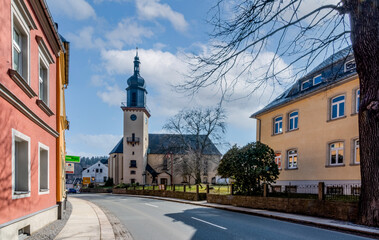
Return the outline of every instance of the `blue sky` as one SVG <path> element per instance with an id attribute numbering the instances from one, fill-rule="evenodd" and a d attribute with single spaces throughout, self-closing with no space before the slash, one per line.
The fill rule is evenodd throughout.
<path id="1" fill-rule="evenodd" d="M 121 102 L 126 101 L 126 80 L 132 75 L 133 61 L 136 46 L 138 46 L 141 63 L 141 75 L 146 81 L 148 93 L 147 104 L 151 111 L 149 126 L 149 133 L 163 133 L 162 127 L 167 119 L 177 113 L 182 109 L 191 106 L 214 106 L 221 97 L 217 87 L 209 87 L 200 91 L 196 96 L 190 97 L 173 91 L 171 85 L 184 82 L 183 74 L 189 71 L 184 56 L 191 53 L 206 53 L 209 49 L 210 40 L 207 33 L 212 29 L 206 24 L 207 12 L 215 1 L 193 0 L 178 0 L 172 1 L 156 0 L 46 0 L 54 19 L 59 25 L 59 32 L 71 43 L 70 60 L 70 83 L 66 93 L 67 114 L 70 121 L 70 129 L 66 134 L 67 154 L 89 156 L 107 155 L 122 136 L 123 113 L 120 108 Z M 228 131 L 225 137 L 226 143 L 242 145 L 255 140 L 255 121 L 249 118 L 250 114 L 262 108 L 279 93 L 283 91 L 284 86 L 277 87 L 269 86 L 264 91 L 246 98 L 225 103 L 227 117 Z M 253 86 L 245 85 L 242 81 L 233 89 L 236 98 L 244 97 Z M 257 63 L 258 67 L 265 62 L 265 55 L 269 57 L 271 53 L 267 51 Z M 238 67 L 230 75 L 237 75 Z M 241 78 L 250 78 L 253 76 L 241 76 Z M 280 65 L 286 66 L 283 60 Z"/>

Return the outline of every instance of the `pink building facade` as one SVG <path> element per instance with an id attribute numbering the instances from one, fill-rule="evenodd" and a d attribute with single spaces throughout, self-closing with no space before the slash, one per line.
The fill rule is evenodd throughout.
<path id="1" fill-rule="evenodd" d="M 57 139 L 59 135 L 57 131 L 57 59 L 59 51 L 63 49 L 60 39 L 44 0 L 2 0 L 0 10 L 0 168 L 0 239 L 18 239 L 19 234 L 30 234 L 57 219 L 58 215 L 58 207 L 56 203 L 56 173 Z"/>

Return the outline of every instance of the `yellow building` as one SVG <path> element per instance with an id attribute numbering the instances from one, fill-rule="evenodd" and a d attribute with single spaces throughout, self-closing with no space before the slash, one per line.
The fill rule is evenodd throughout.
<path id="1" fill-rule="evenodd" d="M 321 181 L 330 184 L 360 184 L 358 116 L 359 102 L 359 80 L 355 68 L 355 63 L 351 48 L 349 47 L 333 55 L 324 61 L 311 72 L 299 80 L 276 99 L 264 108 L 250 116 L 257 120 L 257 140 L 270 146 L 276 153 L 276 161 L 280 169 L 280 173 L 277 185 L 284 186 L 293 185 L 316 184 Z"/>
<path id="2" fill-rule="evenodd" d="M 61 35 L 60 37 L 64 47 L 64 51 L 61 50 L 58 58 L 57 59 L 57 100 L 57 132 L 59 133 L 59 137 L 57 139 L 57 161 L 56 178 L 57 176 L 56 200 L 59 207 L 58 212 L 58 218 L 61 219 L 63 208 L 64 208 L 63 203 L 66 198 L 65 185 L 65 159 L 66 153 L 65 130 L 69 128 L 69 121 L 67 120 L 65 104 L 65 90 L 67 88 L 69 81 L 69 43 Z"/>

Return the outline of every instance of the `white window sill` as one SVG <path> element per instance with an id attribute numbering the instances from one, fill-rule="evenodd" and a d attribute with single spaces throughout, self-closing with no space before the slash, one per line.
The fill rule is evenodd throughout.
<path id="1" fill-rule="evenodd" d="M 30 197 L 30 191 L 14 191 L 12 195 L 12 199 L 18 199 L 23 198 Z"/>
<path id="2" fill-rule="evenodd" d="M 40 189 L 39 191 L 39 195 L 49 194 L 49 189 Z"/>
<path id="3" fill-rule="evenodd" d="M 346 165 L 344 164 L 332 164 L 324 166 L 328 168 L 329 167 L 343 167 Z"/>

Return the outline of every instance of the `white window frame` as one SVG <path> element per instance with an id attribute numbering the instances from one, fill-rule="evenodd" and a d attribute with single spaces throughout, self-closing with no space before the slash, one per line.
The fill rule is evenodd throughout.
<path id="1" fill-rule="evenodd" d="M 313 86 L 317 85 L 321 83 L 322 83 L 322 75 L 320 74 L 314 77 L 313 78 Z M 317 83 L 315 83 L 315 79 L 319 77 L 321 77 L 321 81 Z"/>
<path id="2" fill-rule="evenodd" d="M 293 111 L 289 113 L 288 116 L 289 117 L 288 126 L 289 131 L 290 131 L 298 129 L 299 116 L 299 112 L 297 111 Z M 295 128 L 295 120 L 297 117 L 297 125 Z M 296 116 L 292 116 L 290 115 L 294 113 L 298 113 L 297 114 Z M 291 119 L 293 122 L 293 128 L 291 128 Z"/>
<path id="3" fill-rule="evenodd" d="M 50 180 L 49 182 L 50 175 L 50 171 L 49 166 L 50 168 L 50 164 L 49 153 L 50 155 L 49 147 L 39 142 L 38 145 L 38 193 L 39 195 L 48 194 L 50 193 Z M 41 161 L 40 150 L 42 149 L 46 151 L 47 151 L 47 183 L 48 189 L 42 189 L 45 191 L 41 191 L 41 184 L 40 179 L 41 175 L 41 171 L 40 167 Z"/>
<path id="4" fill-rule="evenodd" d="M 37 28 L 24 2 L 20 0 L 13 0 L 11 4 L 11 17 L 12 39 L 12 69 L 16 70 L 15 69 L 14 62 L 14 52 L 13 50 L 15 46 L 14 37 L 14 29 L 16 29 L 20 36 L 21 46 L 18 47 L 21 53 L 21 59 L 19 60 L 21 69 L 22 70 L 17 72 L 22 76 L 25 81 L 30 85 L 30 29 L 37 29 Z"/>
<path id="5" fill-rule="evenodd" d="M 345 161 L 345 151 L 344 153 L 345 143 L 342 141 L 337 141 L 329 144 L 329 165 L 331 166 L 335 166 L 344 165 Z M 336 152 L 336 163 L 332 163 L 332 150 L 335 150 Z M 343 159 L 342 163 L 338 163 L 338 157 L 340 152 L 342 152 Z M 342 143 L 342 147 L 336 147 L 332 148 L 332 144 Z"/>
<path id="6" fill-rule="evenodd" d="M 354 142 L 354 149 L 353 154 L 354 152 L 354 158 L 353 156 L 354 160 L 354 164 L 359 164 L 361 163 L 356 161 L 357 151 L 357 147 L 360 151 L 359 147 L 360 149 L 359 143 L 359 139 L 355 139 Z"/>
<path id="7" fill-rule="evenodd" d="M 47 48 L 43 42 L 43 40 L 42 39 L 39 45 L 39 62 L 38 66 L 39 78 L 38 76 L 39 82 L 39 98 L 48 106 L 49 106 L 50 98 L 50 84 L 49 73 L 50 75 L 49 68 L 49 64 L 53 63 L 54 61 L 52 57 L 49 53 L 47 49 Z M 42 91 L 41 88 L 41 82 L 45 81 L 46 79 L 46 102 L 41 96 Z M 43 69 L 44 67 L 46 71 L 46 74 L 45 79 L 41 79 L 41 64 Z"/>
<path id="8" fill-rule="evenodd" d="M 273 125 L 274 129 L 273 129 L 274 131 L 274 135 L 283 133 L 283 116 L 278 116 L 274 118 L 274 127 Z M 278 123 L 278 132 L 276 132 L 276 126 Z M 277 121 L 278 118 L 280 118 L 282 119 Z M 281 123 L 281 127 L 280 129 L 280 125 Z"/>
<path id="9" fill-rule="evenodd" d="M 12 128 L 12 199 L 19 199 L 21 198 L 30 197 L 31 193 L 31 179 L 30 167 L 31 163 L 30 162 L 31 158 L 30 153 L 30 141 L 31 143 L 30 137 L 29 137 L 22 133 Z M 15 174 L 16 168 L 16 161 L 15 154 L 16 148 L 15 144 L 17 139 L 28 142 L 28 170 L 28 176 L 26 176 L 28 183 L 28 191 L 23 194 L 16 194 L 16 185 L 15 187 L 16 181 L 16 172 Z"/>
<path id="10" fill-rule="evenodd" d="M 345 95 L 339 95 L 335 97 L 333 97 L 330 101 L 330 118 L 333 119 L 337 119 L 345 116 L 347 114 L 345 113 L 346 111 L 345 107 L 346 103 L 346 99 Z M 340 110 L 340 104 L 343 103 L 344 103 L 344 113 L 341 117 L 339 114 Z M 333 118 L 333 106 L 336 105 L 337 105 L 337 116 Z M 340 97 L 343 96 L 343 100 L 340 100 L 336 102 L 333 102 L 333 100 L 339 97 Z"/>
<path id="11" fill-rule="evenodd" d="M 278 169 L 281 170 L 282 169 L 281 154 L 282 153 L 278 152 L 276 153 L 275 154 L 275 163 L 278 165 Z"/>
<path id="12" fill-rule="evenodd" d="M 355 110 L 357 114 L 359 112 L 360 96 L 360 89 L 358 88 L 355 92 Z"/>
<path id="13" fill-rule="evenodd" d="M 352 59 L 350 60 L 346 62 L 345 61 L 344 68 L 344 72 L 351 71 L 352 69 L 356 69 L 356 64 L 355 59 Z M 355 63 L 355 67 L 351 69 L 347 69 L 346 65 L 347 66 L 349 63 L 353 62 Z"/>
<path id="14" fill-rule="evenodd" d="M 312 80 L 307 80 L 301 83 L 301 90 L 303 90 L 307 89 L 311 87 L 310 82 Z M 304 86 L 307 82 L 309 85 L 307 88 L 304 88 Z"/>
<path id="15" fill-rule="evenodd" d="M 297 169 L 298 167 L 298 153 L 297 149 L 291 149 L 287 151 L 287 165 L 288 169 Z M 296 153 L 289 153 L 292 151 L 296 151 Z M 296 162 L 295 164 L 294 158 L 296 155 Z M 292 161 L 289 160 L 292 158 Z M 291 163 L 293 164 L 290 164 Z"/>

